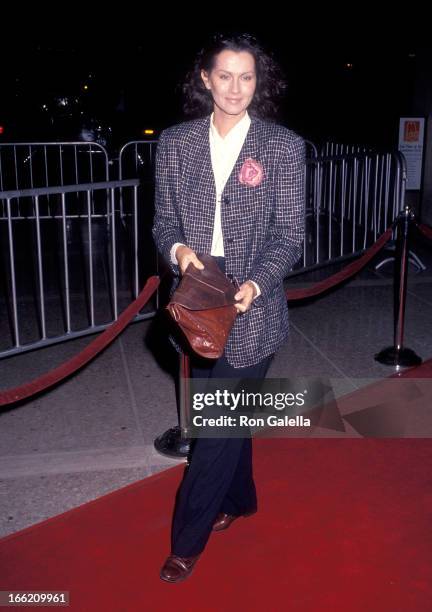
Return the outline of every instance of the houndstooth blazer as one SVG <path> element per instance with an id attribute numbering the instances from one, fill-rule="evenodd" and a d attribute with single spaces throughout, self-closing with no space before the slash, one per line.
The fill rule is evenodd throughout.
<path id="1" fill-rule="evenodd" d="M 251 123 L 237 161 L 225 185 L 221 199 L 221 220 L 224 243 L 226 272 L 234 275 L 240 284 L 248 279 L 257 282 L 262 294 L 253 301 L 251 309 L 237 318 L 226 345 L 225 354 L 229 363 L 236 368 L 253 365 L 275 352 L 287 338 L 289 331 L 288 309 L 283 284 L 284 278 L 300 257 L 304 233 L 304 180 L 305 144 L 302 138 L 283 126 L 251 115 Z M 216 190 L 211 158 L 209 137 L 210 115 L 203 118 L 186 121 L 163 130 L 157 144 L 155 171 L 155 211 L 153 235 L 157 247 L 171 267 L 174 275 L 173 292 L 179 281 L 179 267 L 171 263 L 170 250 L 175 242 L 181 242 L 198 252 L 210 253 L 211 249 L 216 201 Z M 238 178 L 241 167 L 248 157 L 261 162 L 265 178 L 255 187 L 241 183 Z"/>

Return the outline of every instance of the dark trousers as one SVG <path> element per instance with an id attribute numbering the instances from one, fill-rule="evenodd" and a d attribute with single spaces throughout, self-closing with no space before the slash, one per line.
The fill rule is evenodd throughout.
<path id="1" fill-rule="evenodd" d="M 185 474 L 177 494 L 171 534 L 171 553 L 185 557 L 197 555 L 203 551 L 212 531 L 212 526 L 219 512 L 238 515 L 257 510 L 257 498 L 252 469 L 252 437 L 241 438 L 197 438 L 193 440 L 190 463 L 185 469 Z M 264 378 L 272 359 L 272 355 L 255 365 L 242 368 L 235 368 L 229 364 L 224 355 L 219 359 L 210 361 L 191 357 L 191 377 L 209 378 Z M 224 263 L 219 260 L 222 270 Z"/>

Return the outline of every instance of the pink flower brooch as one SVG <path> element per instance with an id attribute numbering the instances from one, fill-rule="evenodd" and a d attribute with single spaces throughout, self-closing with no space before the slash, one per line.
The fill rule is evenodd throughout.
<path id="1" fill-rule="evenodd" d="M 264 177 L 264 171 L 262 166 L 260 162 L 251 158 L 247 158 L 244 163 L 239 173 L 238 178 L 241 183 L 249 186 L 254 187 L 258 186 L 262 181 Z"/>

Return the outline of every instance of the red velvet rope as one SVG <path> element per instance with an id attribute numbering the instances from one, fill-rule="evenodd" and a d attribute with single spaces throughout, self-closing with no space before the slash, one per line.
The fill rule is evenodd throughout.
<path id="1" fill-rule="evenodd" d="M 54 369 L 31 381 L 14 388 L 4 391 L 0 391 L 0 406 L 8 405 L 33 395 L 52 386 L 76 371 L 91 360 L 118 336 L 132 319 L 144 306 L 159 286 L 160 280 L 158 276 L 152 276 L 147 280 L 146 284 L 138 296 L 121 314 L 110 326 L 79 353 Z"/>
<path id="2" fill-rule="evenodd" d="M 416 227 L 428 238 L 432 240 L 432 229 L 431 227 L 424 224 L 416 224 Z"/>
<path id="3" fill-rule="evenodd" d="M 392 234 L 392 228 L 388 228 L 376 242 L 357 260 L 348 265 L 338 272 L 330 277 L 319 282 L 308 288 L 290 289 L 286 290 L 286 296 L 288 300 L 297 300 L 317 295 L 322 292 L 340 283 L 350 277 L 354 275 L 369 262 L 372 258 L 388 241 Z"/>
<path id="4" fill-rule="evenodd" d="M 160 279 L 153 275 L 148 280 L 145 286 L 134 302 L 129 305 L 115 322 L 94 340 L 82 351 L 70 359 L 49 372 L 27 383 L 5 391 L 0 391 L 0 406 L 8 405 L 29 397 L 55 384 L 75 372 L 91 360 L 119 335 L 136 314 L 140 311 L 153 294 L 159 285 Z M 331 287 L 335 286 L 356 273 L 369 262 L 375 254 L 385 245 L 392 235 L 392 229 L 388 228 L 384 234 L 365 252 L 363 256 L 329 278 L 319 282 L 309 288 L 286 290 L 287 300 L 295 300 L 317 295 Z M 432 239 L 432 229 L 427 226 L 422 225 L 418 228 L 426 235 Z M 186 359 L 183 364 L 183 368 L 188 368 L 190 360 Z"/>

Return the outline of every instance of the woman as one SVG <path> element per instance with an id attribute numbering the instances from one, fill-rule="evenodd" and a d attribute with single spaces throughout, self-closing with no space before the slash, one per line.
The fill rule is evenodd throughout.
<path id="1" fill-rule="evenodd" d="M 246 34 L 228 36 L 216 34 L 207 46 L 200 51 L 183 87 L 185 98 L 184 112 L 195 117 L 164 130 L 160 135 L 156 157 L 155 217 L 153 235 L 159 250 L 170 264 L 175 277 L 174 288 L 190 263 L 202 269 L 197 253 L 202 252 L 215 256 L 222 270 L 236 277 L 240 284 L 236 298 L 239 315 L 230 334 L 223 356 L 217 360 L 192 360 L 191 376 L 222 378 L 264 378 L 276 349 L 288 338 L 288 314 L 282 281 L 300 256 L 304 229 L 303 173 L 305 152 L 304 141 L 296 134 L 275 122 L 276 100 L 284 90 L 285 84 L 276 63 L 252 35 Z M 252 440 L 247 438 L 199 438 L 195 440 L 190 464 L 178 492 L 172 527 L 171 552 L 161 570 L 161 578 L 172 583 L 188 578 L 212 531 L 226 529 L 238 516 L 248 516 L 257 510 L 256 492 L 252 474 Z"/>

